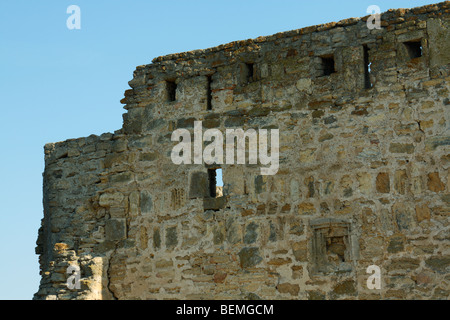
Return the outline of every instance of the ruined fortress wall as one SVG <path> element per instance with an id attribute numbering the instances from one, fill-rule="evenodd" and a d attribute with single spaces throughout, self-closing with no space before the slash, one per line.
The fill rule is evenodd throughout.
<path id="1" fill-rule="evenodd" d="M 44 213 L 36 250 L 40 257 L 42 280 L 36 299 L 395 299 L 445 299 L 450 297 L 450 102 L 449 98 L 450 52 L 450 6 L 448 2 L 407 10 L 395 10 L 382 14 L 382 29 L 369 30 L 363 17 L 223 45 L 218 47 L 156 58 L 152 64 L 137 67 L 124 98 L 125 110 L 123 128 L 113 133 L 45 145 Z M 174 129 L 185 128 L 193 132 L 194 121 L 202 121 L 203 129 L 280 129 L 280 163 L 277 175 L 261 175 L 261 165 L 224 164 L 209 167 L 204 164 L 175 165 L 169 156 L 176 143 L 170 140 Z M 223 198 L 208 195 L 208 168 L 223 168 Z M 70 290 L 66 286 L 67 269 L 71 264 L 81 267 L 81 288 Z M 367 268 L 372 265 L 380 266 L 381 290 L 369 290 Z"/>

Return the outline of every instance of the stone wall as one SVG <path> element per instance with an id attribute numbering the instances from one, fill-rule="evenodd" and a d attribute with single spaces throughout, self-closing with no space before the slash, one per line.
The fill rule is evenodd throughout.
<path id="1" fill-rule="evenodd" d="M 45 145 L 44 216 L 37 243 L 42 279 L 36 299 L 448 299 L 450 295 L 450 96 L 450 1 L 408 10 L 392 10 L 382 14 L 382 29 L 369 30 L 366 25 L 367 18 L 351 19 L 228 44 L 209 49 L 158 57 L 151 64 L 137 67 L 124 98 L 125 110 L 123 128 L 115 132 Z M 277 175 L 261 175 L 259 164 L 175 165 L 170 156 L 175 143 L 170 140 L 174 129 L 187 128 L 192 133 L 195 121 L 202 121 L 204 129 L 280 129 L 280 163 Z M 223 169 L 223 197 L 208 195 L 208 169 Z M 368 290 L 366 268 L 375 264 L 381 268 L 381 290 Z M 70 290 L 66 284 L 69 265 L 79 265 L 81 274 L 81 288 Z"/>

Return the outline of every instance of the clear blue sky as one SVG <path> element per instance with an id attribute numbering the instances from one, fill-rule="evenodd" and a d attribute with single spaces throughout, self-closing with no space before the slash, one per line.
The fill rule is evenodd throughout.
<path id="1" fill-rule="evenodd" d="M 44 167 L 43 145 L 47 143 L 115 131 L 121 127 L 123 110 L 120 101 L 136 66 L 150 63 L 153 58 L 161 55 L 210 47 L 237 40 L 241 40 L 348 18 L 365 16 L 367 7 L 376 3 L 383 12 L 391 8 L 407 8 L 438 2 L 413 0 L 391 1 L 371 0 L 347 1 L 325 0 L 229 0 L 225 1 L 207 0 L 173 0 L 169 1 L 135 0 L 73 0 L 13 1 L 1 0 L 0 5 L 0 135 L 2 139 L 0 165 L 0 299 L 31 299 L 39 284 L 38 258 L 34 252 L 38 229 L 43 215 L 42 204 L 42 174 Z M 81 30 L 70 30 L 66 27 L 67 7 L 73 4 L 81 8 Z"/>

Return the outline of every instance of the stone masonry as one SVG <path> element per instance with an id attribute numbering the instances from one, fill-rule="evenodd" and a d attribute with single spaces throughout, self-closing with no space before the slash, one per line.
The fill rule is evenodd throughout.
<path id="1" fill-rule="evenodd" d="M 450 1 L 407 10 L 391 10 L 381 15 L 381 29 L 370 30 L 366 24 L 368 17 L 350 19 L 223 45 L 213 48 L 158 57 L 151 64 L 138 66 L 122 101 L 126 110 L 122 129 L 111 133 L 47 144 L 45 148 L 45 170 L 43 175 L 44 213 L 37 243 L 42 280 L 35 299 L 450 299 Z M 223 132 L 230 128 L 280 129 L 280 163 L 277 175 L 261 175 L 260 166 L 252 164 L 175 165 L 170 156 L 176 142 L 171 141 L 172 132 L 181 127 L 193 131 L 195 121 L 202 121 L 204 130 L 215 128 Z M 381 271 L 381 289 L 369 289 L 367 267 L 377 265 Z M 79 266 L 80 288 L 67 288 L 68 267 Z M 212 192 L 214 169 L 223 169 L 224 189 Z"/>

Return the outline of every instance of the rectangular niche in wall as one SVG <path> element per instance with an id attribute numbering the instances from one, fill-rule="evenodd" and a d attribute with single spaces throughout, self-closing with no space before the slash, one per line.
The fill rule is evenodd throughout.
<path id="1" fill-rule="evenodd" d="M 256 66 L 254 62 L 247 62 L 245 63 L 241 63 L 240 68 L 240 79 L 241 85 L 245 85 L 244 86 L 257 80 L 256 73 Z"/>
<path id="2" fill-rule="evenodd" d="M 209 168 L 204 172 L 195 172 L 191 173 L 190 178 L 189 195 L 189 199 L 195 199 L 202 198 L 203 202 L 204 210 L 207 211 L 207 210 L 218 211 L 224 208 L 226 204 L 226 198 L 223 194 L 223 189 L 222 168 Z"/>
<path id="3" fill-rule="evenodd" d="M 404 42 L 404 47 L 405 45 L 408 55 L 409 59 L 413 59 L 422 57 L 423 53 L 422 41 L 420 40 L 415 40 L 417 41 L 412 41 Z"/>
<path id="4" fill-rule="evenodd" d="M 246 78 L 247 82 L 253 82 L 254 80 L 254 63 L 247 63 L 245 64 L 245 68 Z"/>
<path id="5" fill-rule="evenodd" d="M 166 80 L 166 89 L 167 99 L 169 102 L 173 102 L 177 100 L 176 94 L 177 92 L 177 85 L 175 80 Z"/>
<path id="6" fill-rule="evenodd" d="M 334 73 L 336 72 L 335 66 L 335 62 L 334 55 L 332 54 L 324 56 L 321 57 L 321 68 L 322 76 L 329 76 Z"/>
<path id="7" fill-rule="evenodd" d="M 334 273 L 350 272 L 352 268 L 351 228 L 349 223 L 345 221 L 336 219 L 330 219 L 319 219 L 311 222 L 312 236 L 312 261 L 313 273 L 321 273 L 325 274 Z"/>

